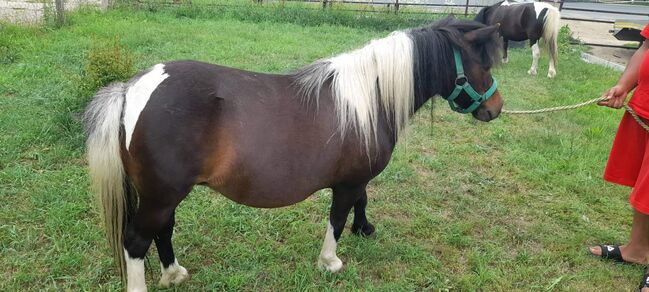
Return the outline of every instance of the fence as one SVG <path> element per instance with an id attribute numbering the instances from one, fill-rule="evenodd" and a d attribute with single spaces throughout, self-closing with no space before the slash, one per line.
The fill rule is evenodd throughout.
<path id="1" fill-rule="evenodd" d="M 575 21 L 614 24 L 616 18 L 622 18 L 635 17 L 635 20 L 644 21 L 649 21 L 649 6 L 637 4 L 649 4 L 647 1 L 639 1 L 635 0 L 625 1 L 610 1 L 612 0 L 588 1 L 546 1 L 543 2 L 553 3 L 562 13 L 562 19 Z M 383 6 L 396 13 L 400 12 L 402 7 L 417 7 L 421 8 L 419 13 L 440 12 L 435 10 L 441 9 L 445 12 L 452 12 L 458 14 L 463 13 L 466 17 L 471 13 L 477 13 L 480 8 L 492 5 L 502 0 L 456 0 L 434 0 L 420 0 L 416 2 L 405 0 L 383 0 L 377 1 L 355 0 L 267 0 L 265 2 L 298 2 L 321 3 L 323 8 L 331 7 L 333 3 L 339 4 L 364 5 L 375 7 Z M 596 43 L 581 43 L 586 45 L 619 48 L 634 49 L 633 47 Z M 256 0 L 260 2 L 264 0 Z M 632 6 L 628 4 L 636 4 Z"/>
<path id="2" fill-rule="evenodd" d="M 395 0 L 389 1 L 385 0 L 375 1 L 353 0 L 270 0 L 266 0 L 266 2 L 286 2 L 321 3 L 323 9 L 324 8 L 330 7 L 335 4 L 365 5 L 375 7 L 379 7 L 383 6 L 396 13 L 400 13 L 403 7 L 411 7 L 420 8 L 419 11 L 408 11 L 408 13 L 426 13 L 444 11 L 451 11 L 455 13 L 460 12 L 467 16 L 472 13 L 476 13 L 481 8 L 490 6 L 503 0 L 425 0 L 413 1 Z M 263 0 L 257 0 L 260 4 Z"/>

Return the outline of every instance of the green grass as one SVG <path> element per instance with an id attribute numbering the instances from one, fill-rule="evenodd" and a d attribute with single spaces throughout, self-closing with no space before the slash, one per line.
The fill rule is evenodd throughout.
<path id="1" fill-rule="evenodd" d="M 486 291 L 594 291 L 631 290 L 640 278 L 643 268 L 602 262 L 585 254 L 587 244 L 626 242 L 632 215 L 627 200 L 628 189 L 604 183 L 600 178 L 621 112 L 593 106 L 570 112 L 530 116 L 504 116 L 487 124 L 450 112 L 443 101 L 436 102 L 431 132 L 430 104 L 414 117 L 407 134 L 401 139 L 390 166 L 369 185 L 368 216 L 378 229 L 375 237 L 357 238 L 345 230 L 337 252 L 347 267 L 335 276 L 318 270 L 315 264 L 323 238 L 331 196 L 326 190 L 299 204 L 281 209 L 256 209 L 238 205 L 200 186 L 179 206 L 174 242 L 179 260 L 188 269 L 193 278 L 173 290 L 320 291 L 358 290 L 403 291 L 423 290 Z M 101 231 L 87 177 L 80 125 L 60 125 L 61 108 L 79 98 L 77 88 L 85 55 L 94 43 L 120 38 L 123 47 L 135 56 L 134 65 L 139 70 L 158 62 L 177 59 L 194 59 L 263 72 L 287 72 L 320 58 L 356 48 L 372 38 L 386 35 L 388 31 L 365 26 L 317 25 L 302 26 L 293 22 L 245 20 L 235 15 L 184 17 L 171 10 L 155 12 L 116 10 L 103 15 L 91 12 L 70 15 L 70 24 L 58 30 L 2 26 L 0 32 L 0 58 L 0 291 L 51 290 L 119 290 L 120 286 Z M 619 73 L 579 61 L 576 52 L 562 54 L 556 79 L 546 79 L 547 59 L 542 57 L 538 78 L 526 75 L 531 58 L 530 50 L 512 50 L 509 64 L 495 71 L 508 109 L 524 109 L 575 103 L 596 97 L 615 82 Z M 154 292 L 159 275 L 157 256 L 152 247 L 147 282 Z"/>

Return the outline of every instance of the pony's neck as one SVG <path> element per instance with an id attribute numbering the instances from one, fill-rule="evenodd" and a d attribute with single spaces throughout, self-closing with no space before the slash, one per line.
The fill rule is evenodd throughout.
<path id="1" fill-rule="evenodd" d="M 384 38 L 374 40 L 362 48 L 321 61 L 307 67 L 298 72 L 295 79 L 299 87 L 301 95 L 308 100 L 313 98 L 317 99 L 319 90 L 326 81 L 331 80 L 331 97 L 335 106 L 335 111 L 339 121 L 339 132 L 343 137 L 347 131 L 352 130 L 359 134 L 365 145 L 369 145 L 376 140 L 377 128 L 384 117 L 391 123 L 396 135 L 406 124 L 414 109 L 414 64 L 413 59 L 414 43 L 407 32 L 396 31 Z"/>
<path id="2" fill-rule="evenodd" d="M 415 45 L 414 84 L 415 92 L 413 98 L 413 108 L 414 112 L 418 111 L 428 100 L 437 95 L 449 94 L 451 92 L 455 77 L 455 66 L 453 54 L 453 47 L 458 45 L 451 42 L 450 38 L 446 34 L 439 30 L 428 30 L 422 29 L 412 31 L 411 34 Z"/>
<path id="3" fill-rule="evenodd" d="M 364 143 L 368 145 L 375 141 L 379 124 L 388 124 L 396 136 L 404 128 L 411 116 L 433 96 L 450 92 L 454 77 L 451 72 L 455 68 L 452 51 L 453 45 L 451 38 L 459 38 L 459 32 L 447 28 L 425 27 L 404 32 L 398 31 L 385 38 L 374 40 L 360 49 L 317 62 L 302 69 L 294 76 L 300 95 L 307 100 L 319 99 L 320 88 L 328 81 L 331 85 L 330 96 L 335 106 L 335 112 L 338 118 L 340 135 L 344 137 L 346 132 L 351 130 L 358 133 Z"/>

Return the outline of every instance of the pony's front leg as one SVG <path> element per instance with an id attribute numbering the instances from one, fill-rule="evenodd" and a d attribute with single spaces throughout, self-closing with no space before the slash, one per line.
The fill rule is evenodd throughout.
<path id="1" fill-rule="evenodd" d="M 330 217 L 326 232 L 322 249 L 318 261 L 318 266 L 330 272 L 338 272 L 343 266 L 342 261 L 337 257 L 336 252 L 337 243 L 343 230 L 349 213 L 351 209 L 365 191 L 365 185 L 352 187 L 344 186 L 333 187 L 333 200 L 330 212 Z"/>
<path id="2" fill-rule="evenodd" d="M 503 57 L 502 62 L 505 64 L 509 63 L 508 62 L 508 40 L 505 38 L 503 38 Z"/>
<path id="3" fill-rule="evenodd" d="M 168 222 L 155 239 L 157 249 L 160 261 L 161 269 L 161 277 L 159 283 L 159 285 L 166 288 L 173 284 L 178 284 L 186 280 L 190 276 L 184 267 L 180 266 L 174 254 L 172 243 L 173 228 L 175 223 L 175 211 L 171 216 Z"/>
<path id="4" fill-rule="evenodd" d="M 534 42 L 534 43 L 531 48 L 532 50 L 532 63 L 531 67 L 528 72 L 528 74 L 533 75 L 537 75 L 538 62 L 540 57 L 540 50 L 537 42 Z"/>
<path id="5" fill-rule="evenodd" d="M 358 235 L 367 236 L 371 235 L 375 230 L 374 226 L 368 222 L 366 215 L 367 197 L 366 191 L 364 188 L 361 195 L 357 201 L 354 205 L 354 220 L 351 228 L 353 233 Z"/>

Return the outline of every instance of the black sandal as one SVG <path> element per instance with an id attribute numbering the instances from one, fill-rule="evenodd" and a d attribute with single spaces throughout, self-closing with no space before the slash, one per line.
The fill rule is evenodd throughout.
<path id="1" fill-rule="evenodd" d="M 623 259 L 621 252 L 621 251 L 618 245 L 598 245 L 601 249 L 601 253 L 600 258 L 605 259 L 612 260 L 619 263 L 623 263 L 632 264 L 631 262 L 627 262 L 627 261 Z"/>
<path id="2" fill-rule="evenodd" d="M 640 291 L 644 288 L 649 288 L 649 270 L 645 270 L 645 273 L 642 281 L 639 286 L 638 291 Z"/>

